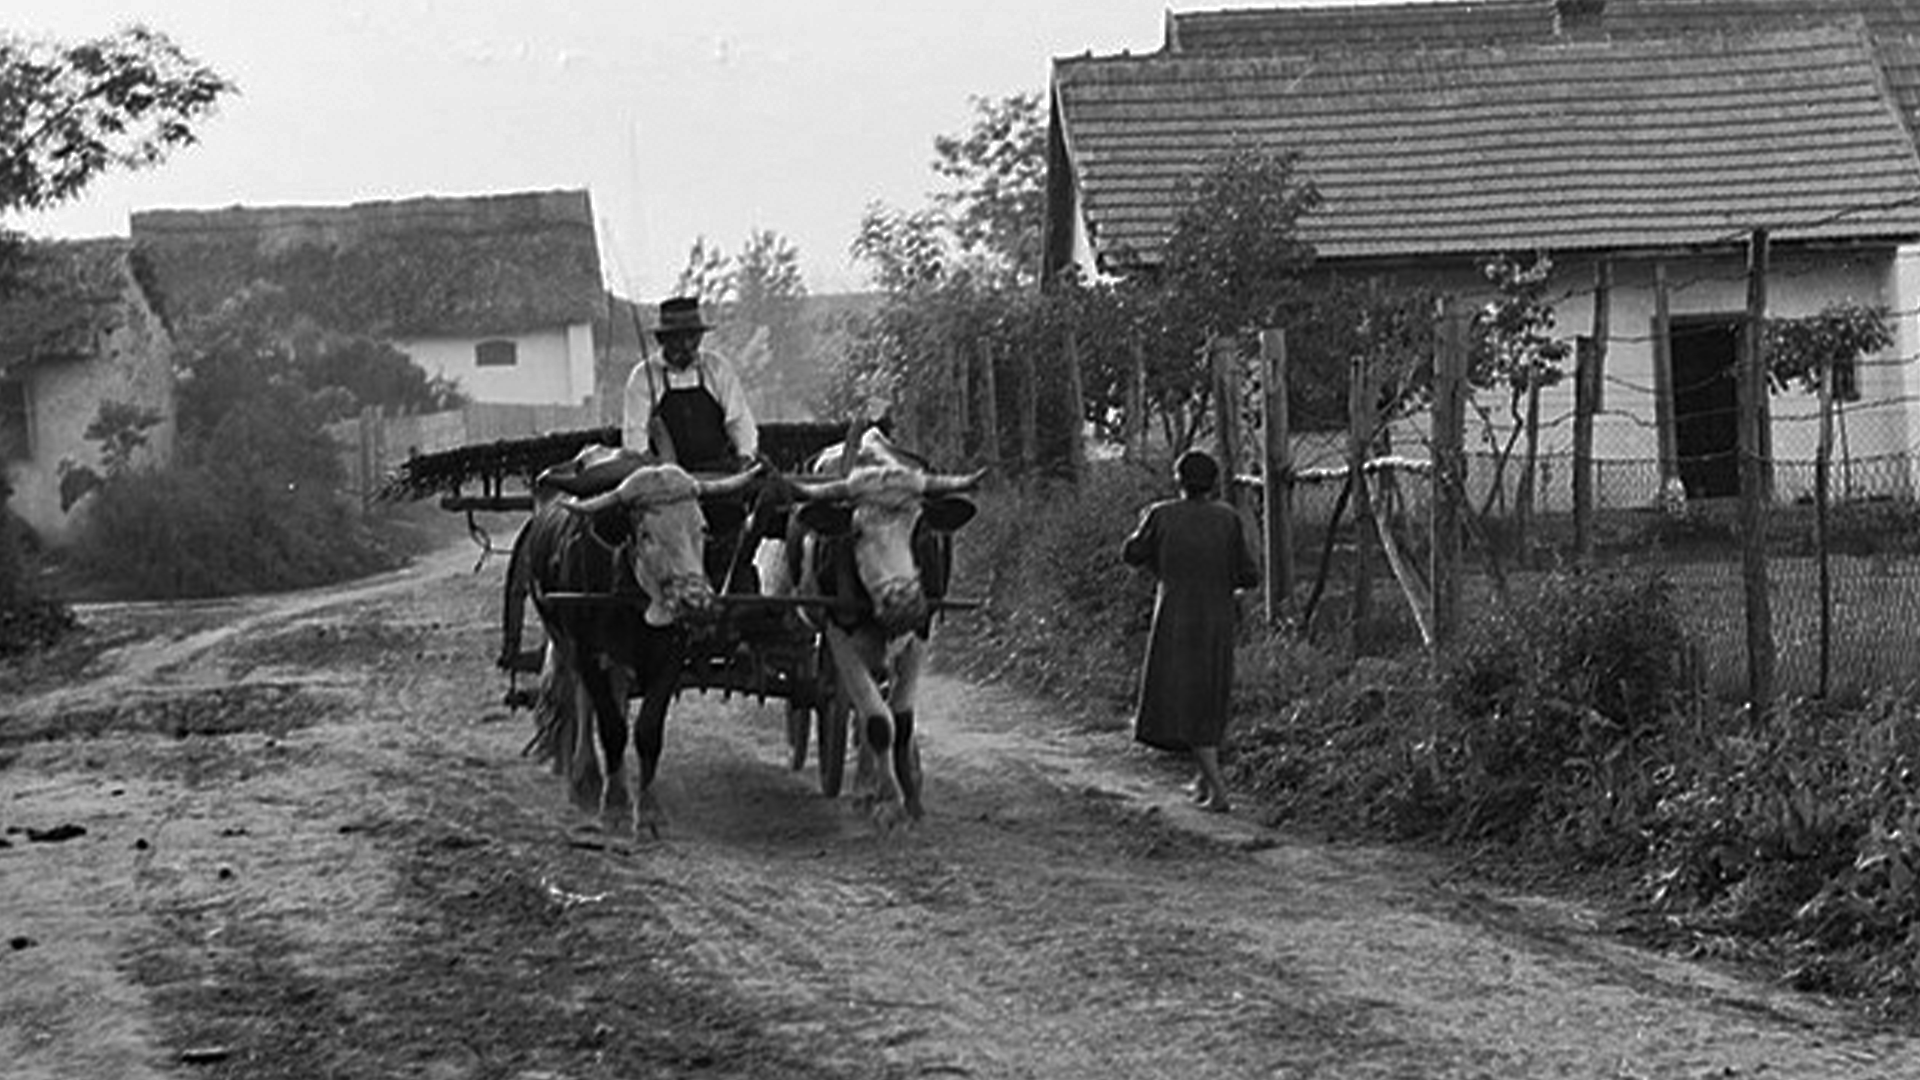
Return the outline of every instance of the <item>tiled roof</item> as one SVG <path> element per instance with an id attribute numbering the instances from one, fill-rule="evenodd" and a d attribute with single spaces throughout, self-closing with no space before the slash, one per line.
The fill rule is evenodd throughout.
<path id="1" fill-rule="evenodd" d="M 1911 129 L 1920 134 L 1920 3 L 1915 0 L 1558 0 L 1456 0 L 1452 2 L 1314 7 L 1266 7 L 1168 13 L 1165 51 L 1187 54 L 1240 55 L 1290 55 L 1361 48 L 1426 48 L 1484 44 L 1541 43 L 1570 35 L 1602 36 L 1614 39 L 1756 32 L 1864 21 L 1876 44 L 1880 62 Z M 1589 12 L 1582 31 L 1574 8 Z"/>
<path id="2" fill-rule="evenodd" d="M 586 191 L 545 191 L 469 197 L 431 197 L 336 206 L 237 207 L 218 210 L 149 210 L 132 215 L 131 236 L 151 268 L 159 305 L 171 321 L 203 315 L 252 282 L 270 282 L 287 290 L 292 306 L 340 330 L 396 336 L 444 335 L 473 336 L 589 322 L 606 306 L 593 216 Z"/>
<path id="3" fill-rule="evenodd" d="M 1405 3 L 1344 7 L 1235 9 L 1168 13 L 1165 51 L 1188 53 L 1267 55 L 1360 47 L 1401 48 L 1530 41 L 1555 34 L 1555 0 L 1465 0 L 1453 3 Z"/>
<path id="4" fill-rule="evenodd" d="M 1327 259 L 1722 243 L 1751 227 L 1769 226 L 1780 240 L 1920 236 L 1920 160 L 1883 87 L 1868 41 L 1857 26 L 1674 41 L 1662 39 L 1403 51 L 1360 51 L 1313 57 L 1088 57 L 1056 61 L 1053 86 L 1071 177 L 1099 256 L 1155 258 L 1175 215 L 1176 184 L 1241 137 L 1301 153 L 1301 171 L 1323 194 L 1323 206 L 1302 221 L 1302 235 Z"/>

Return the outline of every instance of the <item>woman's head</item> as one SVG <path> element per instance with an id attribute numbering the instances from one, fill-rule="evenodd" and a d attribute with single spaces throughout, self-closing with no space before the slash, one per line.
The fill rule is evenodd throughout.
<path id="1" fill-rule="evenodd" d="M 1214 458 L 1201 450 L 1189 450 L 1180 455 L 1174 466 L 1175 477 L 1183 493 L 1192 496 L 1210 494 L 1219 481 L 1219 468 Z"/>

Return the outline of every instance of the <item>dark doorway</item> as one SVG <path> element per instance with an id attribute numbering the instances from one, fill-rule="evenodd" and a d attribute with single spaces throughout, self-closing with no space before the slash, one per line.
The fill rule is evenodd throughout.
<path id="1" fill-rule="evenodd" d="M 1674 318 L 1669 331 L 1673 397 L 1674 446 L 1680 478 L 1689 499 L 1737 496 L 1739 492 L 1736 366 L 1739 320 L 1735 317 Z"/>

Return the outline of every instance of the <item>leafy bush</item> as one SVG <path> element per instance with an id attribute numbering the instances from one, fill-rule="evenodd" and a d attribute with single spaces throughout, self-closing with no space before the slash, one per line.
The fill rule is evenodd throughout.
<path id="1" fill-rule="evenodd" d="M 1810 986 L 1913 1000 L 1920 992 L 1920 941 L 1914 936 L 1920 911 L 1920 731 L 1913 702 L 1882 698 L 1852 711 L 1799 702 L 1782 707 L 1739 734 L 1700 740 L 1684 754 L 1676 754 L 1672 793 L 1659 804 L 1656 831 L 1661 838 L 1647 882 L 1652 900 L 1697 931 L 1740 934 L 1821 958 L 1807 969 Z"/>
<path id="2" fill-rule="evenodd" d="M 343 476 L 334 447 L 296 398 L 268 394 L 238 401 L 187 447 L 178 464 L 161 470 L 125 473 L 106 479 L 79 530 L 71 556 L 83 569 L 127 595 L 146 597 L 193 597 L 305 587 L 384 569 L 391 562 L 338 496 Z"/>
<path id="3" fill-rule="evenodd" d="M 984 610 L 957 618 L 949 631 L 964 642 L 956 651 L 976 672 L 1009 675 L 1030 685 L 1118 702 L 1130 699 L 1135 669 L 1151 615 L 1152 584 L 1120 561 L 1119 548 L 1147 504 L 1168 494 L 1165 482 L 1137 466 L 1114 462 L 1096 465 L 1082 486 L 1048 485 L 989 493 L 979 499 L 981 514 L 958 538 L 955 595 L 983 595 L 989 602 Z"/>
<path id="4" fill-rule="evenodd" d="M 0 475 L 0 658 L 37 650 L 52 644 L 77 626 L 72 613 L 65 605 L 36 595 L 28 588 L 21 551 L 21 537 L 30 535 L 6 506 L 12 489 Z"/>

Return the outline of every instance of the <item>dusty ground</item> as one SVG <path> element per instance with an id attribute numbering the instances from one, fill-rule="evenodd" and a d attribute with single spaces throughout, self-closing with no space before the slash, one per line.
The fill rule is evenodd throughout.
<path id="1" fill-rule="evenodd" d="M 471 547 L 353 587 L 231 603 L 87 608 L 92 641 L 110 646 L 82 668 L 55 658 L 0 684 L 0 1076 L 25 1078 L 256 1077 L 600 1078 L 623 1077 L 1688 1077 L 1920 1077 L 1920 1047 L 1818 1001 L 1618 945 L 1589 911 L 1490 893 L 1402 851 L 1318 844 L 1183 806 L 1172 765 L 1017 694 L 936 677 L 922 709 L 931 816 L 916 832 L 884 839 L 786 764 L 776 706 L 689 696 L 671 715 L 662 794 L 672 821 L 661 841 L 618 843 L 579 828 L 555 779 L 519 755 L 531 726 L 499 704 L 505 681 L 491 670 L 500 561 L 475 572 Z"/>

